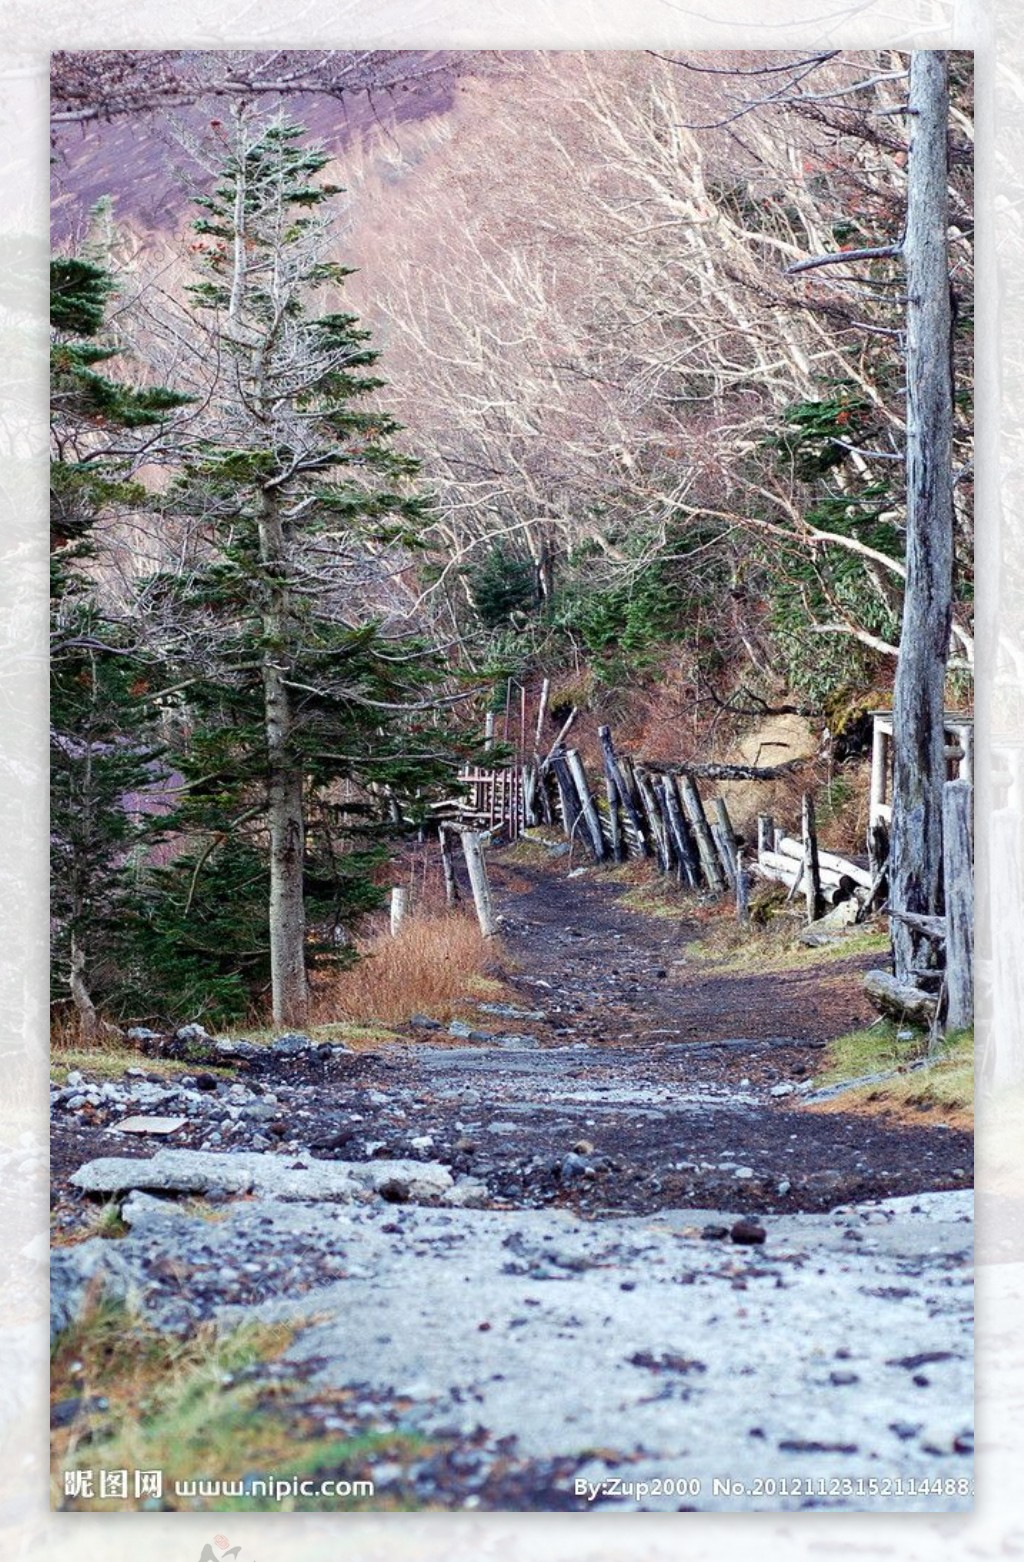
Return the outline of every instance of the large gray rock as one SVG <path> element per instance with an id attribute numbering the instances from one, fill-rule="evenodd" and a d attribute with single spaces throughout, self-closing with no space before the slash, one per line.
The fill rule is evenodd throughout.
<path id="1" fill-rule="evenodd" d="M 288 1200 L 355 1199 L 362 1192 L 378 1193 L 386 1186 L 400 1186 L 410 1201 L 439 1197 L 453 1185 L 449 1170 L 438 1163 L 403 1160 L 345 1163 L 259 1152 L 218 1153 L 214 1151 L 165 1149 L 146 1160 L 107 1156 L 83 1165 L 71 1178 L 72 1184 L 91 1194 L 111 1195 L 137 1190 L 180 1194 L 245 1193 Z"/>
<path id="2" fill-rule="evenodd" d="M 119 1244 L 100 1238 L 92 1238 L 70 1248 L 54 1250 L 51 1256 L 50 1273 L 50 1317 L 51 1339 L 74 1322 L 80 1313 L 88 1291 L 93 1290 L 109 1299 L 130 1300 L 135 1287 L 131 1266 L 119 1251 Z"/>

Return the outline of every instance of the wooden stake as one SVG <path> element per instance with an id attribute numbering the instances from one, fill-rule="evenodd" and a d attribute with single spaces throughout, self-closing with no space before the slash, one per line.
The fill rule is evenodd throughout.
<path id="1" fill-rule="evenodd" d="M 397 886 L 392 888 L 390 908 L 390 931 L 392 937 L 396 937 L 408 912 L 409 904 L 409 891 L 407 887 Z"/>
<path id="2" fill-rule="evenodd" d="M 736 840 L 734 828 L 724 799 L 718 796 L 715 800 L 718 828 L 713 832 L 718 843 L 723 865 L 729 883 L 735 887 L 735 866 Z"/>
<path id="3" fill-rule="evenodd" d="M 589 834 L 595 860 L 600 861 L 606 857 L 606 849 L 599 816 L 591 794 L 588 780 L 578 751 L 570 748 L 566 753 L 566 762 L 573 779 Z"/>
<path id="4" fill-rule="evenodd" d="M 535 749 L 539 752 L 542 740 L 543 728 L 546 715 L 550 690 L 550 680 L 545 678 L 542 684 L 536 728 L 535 743 Z"/>
<path id="5" fill-rule="evenodd" d="M 598 728 L 598 735 L 601 743 L 606 777 L 610 796 L 613 790 L 631 824 L 637 855 L 647 856 L 648 846 L 639 813 L 635 805 L 633 793 L 623 764 L 617 756 L 612 742 L 610 728 L 606 725 Z"/>
<path id="6" fill-rule="evenodd" d="M 670 871 L 672 864 L 672 854 L 664 822 L 648 776 L 642 769 L 637 768 L 634 772 L 638 789 L 647 818 L 651 837 L 654 843 L 659 865 L 664 873 Z"/>
<path id="7" fill-rule="evenodd" d="M 575 835 L 581 810 L 574 783 L 563 753 L 551 754 L 548 762 L 551 772 L 554 776 L 561 804 L 564 834 L 572 841 Z"/>
<path id="8" fill-rule="evenodd" d="M 613 858 L 617 862 L 623 861 L 624 853 L 619 815 L 618 790 L 613 780 L 606 774 L 605 781 L 609 826 L 609 836 Z"/>
<path id="9" fill-rule="evenodd" d="M 735 857 L 735 871 L 737 918 L 740 923 L 745 926 L 749 925 L 750 918 L 749 903 L 749 876 L 744 862 L 743 847 L 737 847 Z"/>
<path id="10" fill-rule="evenodd" d="M 673 777 L 667 774 L 662 777 L 662 790 L 665 812 L 679 862 L 681 873 L 691 888 L 700 888 L 700 865 L 687 831 Z"/>
<path id="11" fill-rule="evenodd" d="M 461 834 L 461 842 L 480 928 L 485 938 L 493 937 L 496 931 L 489 886 L 479 832 L 463 830 Z"/>
<path id="12" fill-rule="evenodd" d="M 439 831 L 439 837 L 442 867 L 447 905 L 452 908 L 460 900 L 455 874 L 450 838 L 448 829 L 442 825 Z"/>
<path id="13" fill-rule="evenodd" d="M 802 808 L 802 830 L 804 846 L 804 884 L 808 923 L 813 922 L 820 916 L 822 906 L 820 876 L 813 800 L 810 793 L 804 793 Z"/>
<path id="14" fill-rule="evenodd" d="M 711 890 L 720 893 L 726 888 L 726 882 L 697 787 L 689 774 L 678 777 L 679 790 L 685 811 L 693 830 L 705 878 Z"/>

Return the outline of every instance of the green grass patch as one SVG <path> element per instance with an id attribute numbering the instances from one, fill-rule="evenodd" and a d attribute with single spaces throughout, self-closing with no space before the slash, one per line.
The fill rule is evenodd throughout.
<path id="1" fill-rule="evenodd" d="M 889 1021 L 881 1021 L 876 1024 L 840 1037 L 829 1043 L 825 1057 L 825 1064 L 814 1083 L 824 1086 L 903 1067 L 925 1056 L 928 1042 L 927 1034 Z"/>
<path id="2" fill-rule="evenodd" d="M 420 1456 L 428 1445 L 419 1435 L 402 1432 L 369 1432 L 347 1437 L 325 1434 L 300 1403 L 301 1381 L 281 1371 L 280 1360 L 295 1334 L 290 1325 L 247 1324 L 225 1335 L 204 1324 L 185 1340 L 162 1334 L 121 1305 L 100 1300 L 87 1307 L 79 1320 L 56 1340 L 51 1356 L 51 1405 L 79 1398 L 84 1406 L 68 1427 L 57 1428 L 51 1441 L 54 1505 L 77 1511 L 133 1511 L 138 1505 L 134 1498 L 100 1497 L 97 1477 L 95 1497 L 64 1497 L 64 1473 L 75 1470 L 161 1469 L 164 1476 L 163 1508 L 175 1511 L 285 1511 L 304 1507 L 376 1510 L 387 1505 L 378 1498 L 360 1497 L 311 1500 L 175 1493 L 174 1481 L 238 1481 L 246 1472 L 277 1479 L 317 1474 L 371 1480 L 373 1462 L 393 1459 L 403 1463 Z"/>
<path id="3" fill-rule="evenodd" d="M 84 1219 L 72 1229 L 66 1230 L 59 1226 L 51 1215 L 51 1247 L 67 1247 L 92 1238 L 119 1239 L 128 1233 L 129 1228 L 121 1217 L 119 1201 L 113 1200 L 87 1209 Z"/>
<path id="4" fill-rule="evenodd" d="M 681 890 L 674 890 L 664 878 L 639 884 L 628 890 L 619 898 L 617 904 L 627 910 L 658 918 L 677 920 L 692 920 L 694 913 L 693 899 Z M 621 872 L 616 868 L 611 873 Z"/>
<path id="5" fill-rule="evenodd" d="M 339 1020 L 305 1025 L 302 1032 L 316 1045 L 343 1044 L 351 1047 L 356 1051 L 399 1040 L 398 1032 L 383 1023 L 359 1023 Z M 283 1032 L 281 1027 L 266 1027 L 258 1029 L 242 1029 L 235 1027 L 214 1039 L 246 1040 L 257 1046 L 270 1046 Z"/>
<path id="6" fill-rule="evenodd" d="M 721 972 L 754 973 L 795 971 L 844 962 L 863 955 L 887 952 L 889 948 L 888 932 L 868 927 L 837 936 L 834 942 L 813 946 L 802 943 L 798 937 L 806 925 L 801 918 L 776 916 L 764 927 L 743 928 L 739 923 L 720 921 L 702 938 L 686 946 L 686 960 L 706 964 Z"/>
<path id="7" fill-rule="evenodd" d="M 129 1067 L 144 1068 L 146 1072 L 162 1079 L 169 1079 L 189 1070 L 187 1060 L 146 1056 L 129 1045 L 115 1047 L 107 1044 L 92 1048 L 78 1044 L 72 1047 L 55 1045 L 51 1053 L 50 1076 L 59 1085 L 66 1084 L 69 1072 L 79 1071 L 99 1081 L 120 1079 Z M 235 1070 L 229 1066 L 203 1063 L 197 1066 L 217 1077 L 231 1080 L 236 1077 Z"/>
<path id="8" fill-rule="evenodd" d="M 869 1085 L 855 1086 L 836 1100 L 837 1109 L 846 1110 L 852 1105 L 913 1118 L 917 1114 L 928 1113 L 957 1119 L 957 1126 L 969 1126 L 974 1106 L 974 1036 L 972 1030 L 950 1033 L 930 1050 L 927 1033 L 886 1022 L 839 1038 L 828 1046 L 825 1068 L 815 1081 L 819 1085 L 837 1084 L 869 1074 L 895 1071 L 893 1077 Z M 919 1069 L 909 1066 L 921 1062 Z"/>

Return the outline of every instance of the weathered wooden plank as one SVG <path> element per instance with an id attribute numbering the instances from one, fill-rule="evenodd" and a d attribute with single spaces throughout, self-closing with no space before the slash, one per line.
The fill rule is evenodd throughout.
<path id="1" fill-rule="evenodd" d="M 693 830 L 705 878 L 711 890 L 721 893 L 726 887 L 726 881 L 694 778 L 688 775 L 679 775 L 678 780 L 679 790 L 685 812 Z"/>
<path id="2" fill-rule="evenodd" d="M 565 756 L 566 763 L 572 777 L 580 803 L 595 861 L 603 861 L 607 854 L 599 817 L 590 790 L 589 782 L 579 753 L 574 749 L 568 749 Z"/>
<path id="3" fill-rule="evenodd" d="M 682 875 L 691 888 L 699 888 L 701 879 L 700 864 L 689 835 L 673 777 L 667 774 L 662 777 L 661 788 L 665 813 L 675 846 Z"/>
<path id="4" fill-rule="evenodd" d="M 636 767 L 634 774 L 647 821 L 650 837 L 654 843 L 656 855 L 662 871 L 667 872 L 672 868 L 673 855 L 664 820 L 652 787 L 651 780 L 642 768 Z"/>
<path id="5" fill-rule="evenodd" d="M 633 833 L 634 850 L 638 855 L 647 856 L 648 845 L 634 795 L 635 791 L 631 775 L 627 775 L 625 766 L 616 753 L 608 725 L 602 725 L 597 731 L 601 745 L 606 778 L 610 786 L 614 788 L 619 802 L 631 826 Z"/>

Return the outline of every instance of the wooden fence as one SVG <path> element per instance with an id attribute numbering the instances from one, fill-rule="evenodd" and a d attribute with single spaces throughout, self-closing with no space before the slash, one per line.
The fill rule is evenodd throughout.
<path id="1" fill-rule="evenodd" d="M 513 840 L 542 823 L 560 830 L 572 845 L 578 842 L 594 862 L 654 859 L 661 871 L 696 892 L 734 896 L 739 919 L 748 920 L 750 875 L 786 885 L 790 901 L 800 894 L 808 923 L 848 902 L 852 922 L 888 907 L 888 823 L 875 797 L 866 854 L 850 858 L 819 847 L 811 793 L 803 795 L 800 835 L 786 835 L 768 814 L 758 815 L 756 842 L 749 843 L 735 833 L 725 800 L 716 795 L 707 806 L 699 790 L 698 777 L 774 779 L 793 767 L 706 765 L 688 767 L 646 764 L 616 750 L 609 727 L 599 727 L 603 772 L 596 782 L 589 777 L 579 752 L 564 742 L 576 714 L 573 710 L 545 758 L 503 765 L 465 767 L 459 776 L 461 793 L 436 806 L 449 901 L 456 895 L 449 836 L 461 836 L 481 926 L 488 935 L 495 930 L 480 845 L 500 833 Z M 890 909 L 889 914 L 909 922 L 927 949 L 918 976 L 924 989 L 938 989 L 950 1028 L 970 1024 L 973 1010 L 972 786 L 959 777 L 946 783 L 944 809 L 946 916 L 916 917 Z M 960 753 L 946 755 L 952 761 L 970 759 L 966 736 Z M 876 751 L 873 787 L 881 768 Z"/>

